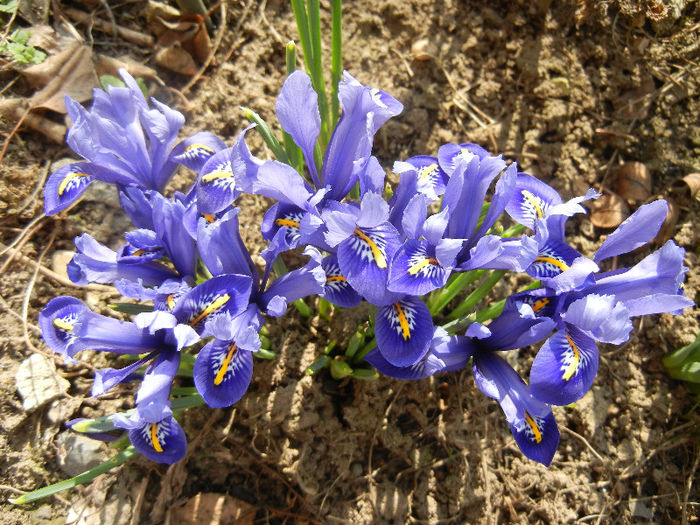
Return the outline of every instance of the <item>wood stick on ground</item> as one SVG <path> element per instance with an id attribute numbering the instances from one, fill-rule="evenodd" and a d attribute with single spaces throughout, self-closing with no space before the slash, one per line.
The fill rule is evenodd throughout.
<path id="1" fill-rule="evenodd" d="M 154 38 L 150 35 L 117 25 L 112 25 L 111 23 L 101 19 L 95 18 L 90 14 L 74 8 L 67 7 L 63 9 L 67 16 L 76 21 L 82 23 L 92 23 L 95 28 L 105 33 L 118 36 L 129 42 L 139 46 L 149 48 L 154 46 Z"/>

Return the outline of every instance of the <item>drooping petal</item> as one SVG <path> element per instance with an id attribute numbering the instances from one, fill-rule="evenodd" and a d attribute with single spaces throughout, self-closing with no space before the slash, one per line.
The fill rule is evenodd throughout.
<path id="1" fill-rule="evenodd" d="M 658 200 L 651 203 L 643 205 L 628 218 L 612 233 L 606 239 L 596 252 L 593 258 L 596 263 L 611 257 L 629 252 L 645 244 L 655 237 L 664 221 L 668 211 L 668 203 L 664 200 Z"/>
<path id="2" fill-rule="evenodd" d="M 47 216 L 55 214 L 65 209 L 78 200 L 78 199 L 94 179 L 85 168 L 90 164 L 81 162 L 64 166 L 50 175 L 47 181 L 44 192 L 44 208 Z"/>
<path id="3" fill-rule="evenodd" d="M 516 181 L 516 190 L 506 208 L 507 213 L 516 221 L 534 230 L 537 221 L 543 219 L 549 215 L 549 207 L 561 204 L 562 200 L 557 191 L 547 184 L 537 178 L 525 173 L 518 173 Z"/>
<path id="4" fill-rule="evenodd" d="M 388 281 L 388 288 L 392 291 L 409 295 L 420 296 L 445 285 L 450 274 L 450 269 L 441 266 L 426 241 L 407 240 L 396 253 L 391 264 Z"/>
<path id="5" fill-rule="evenodd" d="M 549 465 L 558 445 L 559 433 L 550 407 L 533 396 L 531 389 L 504 359 L 492 352 L 480 351 L 474 355 L 473 366 L 474 377 L 478 388 L 487 396 L 498 400 L 519 446 L 522 452 L 531 459 Z"/>
<path id="6" fill-rule="evenodd" d="M 525 422 L 521 422 L 517 425 L 512 423 L 510 425 L 511 431 L 518 446 L 525 456 L 546 466 L 550 465 L 559 443 L 560 439 L 560 433 L 555 419 L 551 410 L 547 415 L 540 417 L 531 415 L 526 413 Z"/>
<path id="7" fill-rule="evenodd" d="M 413 297 L 406 297 L 389 305 L 379 307 L 376 314 L 375 333 L 379 351 L 386 360 L 391 364 L 398 367 L 406 367 L 415 364 L 425 355 L 429 348 L 433 333 L 432 317 L 428 308 L 420 299 Z"/>
<path id="8" fill-rule="evenodd" d="M 208 405 L 212 407 L 227 407 L 232 405 L 240 399 L 248 388 L 252 377 L 253 363 L 251 352 L 238 348 L 235 343 L 228 341 L 222 341 L 215 339 L 203 347 L 196 359 L 193 371 L 195 387 Z"/>
<path id="9" fill-rule="evenodd" d="M 252 286 L 252 280 L 249 276 L 224 274 L 210 279 L 198 285 L 180 299 L 176 304 L 173 313 L 180 323 L 187 324 L 199 332 L 204 328 L 204 322 L 211 316 L 226 312 L 233 317 L 239 314 L 247 308 Z"/>
<path id="10" fill-rule="evenodd" d="M 567 324 L 565 329 L 559 331 L 546 340 L 538 352 L 533 362 L 530 374 L 530 383 L 533 394 L 542 401 L 550 404 L 563 406 L 574 402 L 583 397 L 591 386 L 597 372 L 599 361 L 597 346 L 594 340 L 572 325 Z"/>
<path id="11" fill-rule="evenodd" d="M 74 327 L 76 321 L 82 313 L 89 311 L 88 307 L 81 301 L 72 297 L 62 296 L 51 299 L 47 305 L 39 314 L 39 325 L 41 329 L 43 339 L 49 347 L 57 353 L 63 355 L 66 361 L 72 361 L 68 354 L 68 348 L 75 338 Z"/>
<path id="12" fill-rule="evenodd" d="M 237 183 L 233 159 L 234 147 L 221 150 L 210 157 L 201 169 L 197 182 L 197 207 L 200 213 L 205 214 L 215 213 L 231 205 L 242 192 Z"/>
<path id="13" fill-rule="evenodd" d="M 129 440 L 136 450 L 150 460 L 159 463 L 172 464 L 182 459 L 186 452 L 187 444 L 184 432 L 174 417 L 168 416 L 160 421 L 153 423 L 145 422 L 129 430 Z"/>
<path id="14" fill-rule="evenodd" d="M 365 361 L 376 368 L 382 374 L 386 376 L 398 379 L 413 380 L 423 379 L 441 371 L 445 368 L 444 364 L 438 357 L 431 353 L 426 354 L 424 358 L 420 360 L 411 366 L 403 367 L 394 366 L 384 358 L 378 348 L 375 348 L 364 357 Z"/>
<path id="15" fill-rule="evenodd" d="M 440 168 L 437 157 L 425 155 L 418 155 L 408 159 L 403 163 L 399 162 L 394 164 L 394 171 L 399 174 L 406 169 L 413 169 L 418 173 L 417 184 L 418 191 L 427 197 L 429 201 L 434 201 L 444 194 L 448 178 L 448 175 Z"/>
<path id="16" fill-rule="evenodd" d="M 353 288 L 368 301 L 377 305 L 388 304 L 395 301 L 398 295 L 387 291 L 387 282 L 390 261 L 400 246 L 399 234 L 390 223 L 385 223 L 374 228 L 355 229 L 349 237 L 338 245 L 338 260 L 342 273 Z"/>
<path id="17" fill-rule="evenodd" d="M 551 278 L 546 281 L 546 286 L 559 294 L 585 288 L 594 282 L 594 275 L 599 269 L 597 265 L 592 260 L 585 257 L 579 257 L 574 260 L 569 269 Z"/>
<path id="18" fill-rule="evenodd" d="M 309 75 L 301 70 L 296 70 L 290 74 L 285 81 L 275 104 L 275 108 L 278 119 L 283 129 L 291 135 L 296 145 L 300 147 L 303 153 L 313 181 L 317 187 L 321 186 L 318 175 L 313 153 L 321 128 L 321 120 L 317 100 L 317 94 L 312 85 Z"/>
<path id="19" fill-rule="evenodd" d="M 211 132 L 199 132 L 194 135 L 178 143 L 173 149 L 170 155 L 172 160 L 181 164 L 194 171 L 198 172 L 211 157 L 216 153 L 226 148 L 225 142 Z"/>
<path id="20" fill-rule="evenodd" d="M 319 295 L 335 305 L 345 308 L 352 308 L 357 305 L 362 301 L 362 297 L 353 289 L 342 274 L 335 254 L 330 254 L 323 259 L 322 263 L 322 267 L 326 275 L 326 280 L 323 293 Z"/>
<path id="21" fill-rule="evenodd" d="M 570 269 L 575 259 L 581 257 L 580 253 L 565 242 L 549 237 L 543 245 L 539 246 L 538 254 L 530 266 L 527 267 L 526 273 L 536 279 L 546 280 L 551 279 Z"/>

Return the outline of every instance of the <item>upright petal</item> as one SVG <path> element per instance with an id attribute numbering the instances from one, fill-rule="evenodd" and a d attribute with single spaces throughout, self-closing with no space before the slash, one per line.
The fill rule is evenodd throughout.
<path id="1" fill-rule="evenodd" d="M 317 100 L 317 94 L 313 88 L 309 75 L 305 71 L 298 70 L 291 73 L 285 81 L 276 102 L 275 108 L 278 119 L 283 129 L 292 136 L 293 141 L 301 148 L 312 178 L 317 188 L 321 186 L 314 159 L 314 150 L 321 128 L 321 122 Z"/>

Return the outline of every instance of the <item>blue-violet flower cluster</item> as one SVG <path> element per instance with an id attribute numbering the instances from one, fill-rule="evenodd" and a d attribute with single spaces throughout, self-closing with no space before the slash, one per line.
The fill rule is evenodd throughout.
<path id="1" fill-rule="evenodd" d="M 267 317 L 284 315 L 289 303 L 315 294 L 341 308 L 352 308 L 364 300 L 371 304 L 376 345 L 364 359 L 386 376 L 414 380 L 471 365 L 477 388 L 500 403 L 516 442 L 525 455 L 548 466 L 556 450 L 560 436 L 551 407 L 572 404 L 589 391 L 598 367 L 598 342 L 620 345 L 629 338 L 633 317 L 664 312 L 677 313 L 694 303 L 682 295 L 684 251 L 671 241 L 632 267 L 602 272 L 600 263 L 640 247 L 656 236 L 668 210 L 664 200 L 644 205 L 604 241 L 590 259 L 566 243 L 565 229 L 567 218 L 584 211 L 581 202 L 598 197 L 595 190 L 566 202 L 549 186 L 475 144 L 445 144 L 435 156 L 417 155 L 392 165 L 400 180 L 387 199 L 385 171 L 372 153 L 373 137 L 387 120 L 403 111 L 401 103 L 383 91 L 365 86 L 346 73 L 338 88 L 342 114 L 322 157 L 316 153 L 321 124 L 316 93 L 307 74 L 298 70 L 287 77 L 275 106 L 279 122 L 302 152 L 306 170 L 302 173 L 282 161 L 257 159 L 246 145 L 244 128 L 231 146 L 206 131 L 177 142 L 183 115 L 153 99 L 149 105 L 132 77 L 122 71 L 125 86 L 96 91 L 90 112 L 68 98 L 66 104 L 73 123 L 66 141 L 85 161 L 67 165 L 50 176 L 45 191 L 46 214 L 55 214 L 71 206 L 94 180 L 115 184 L 122 207 L 135 225 L 116 252 L 85 233 L 75 239 L 76 252 L 67 269 L 72 282 L 113 284 L 124 296 L 143 302 L 145 310 L 128 322 L 95 313 L 74 297 L 53 298 L 39 316 L 46 344 L 70 361 L 82 349 L 133 355 L 135 360 L 126 367 L 98 371 L 91 394 L 98 396 L 123 381 L 142 377 L 132 415 L 115 417 L 115 425 L 126 430 L 135 449 L 154 461 L 172 463 L 184 457 L 186 438 L 171 409 L 171 388 L 184 354 L 197 351 L 192 381 L 205 402 L 212 407 L 229 407 L 243 396 L 252 378 L 253 354 L 261 348 L 260 332 Z M 498 270 L 527 273 L 540 287 L 508 296 L 501 314 L 486 325 L 474 322 L 459 336 L 436 324 L 423 296 L 447 286 L 452 275 L 473 270 Z M 264 267 L 259 271 L 240 236 L 236 200 L 243 192 L 273 199 L 262 221 Z M 299 248 L 308 259 L 304 266 L 271 279 L 272 267 L 280 253 Z M 167 197 L 163 192 L 179 164 L 198 174 L 190 190 Z M 525 381 L 512 365 L 516 350 L 543 341 Z M 531 233 L 515 238 L 499 236 L 496 221 L 505 213 Z"/>

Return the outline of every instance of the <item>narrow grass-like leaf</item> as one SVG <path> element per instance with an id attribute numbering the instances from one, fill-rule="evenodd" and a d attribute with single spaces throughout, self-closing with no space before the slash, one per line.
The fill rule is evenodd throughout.
<path id="1" fill-rule="evenodd" d="M 471 292 L 463 302 L 448 315 L 449 319 L 457 319 L 463 316 L 477 305 L 492 289 L 501 279 L 505 275 L 506 271 L 504 270 L 498 270 L 493 272 L 472 292 Z"/>
<path id="2" fill-rule="evenodd" d="M 332 40 L 331 47 L 332 51 L 331 62 L 331 117 L 329 129 L 331 133 L 337 124 L 339 117 L 338 85 L 341 79 L 342 71 L 342 0 L 332 0 L 331 5 L 332 27 Z"/>
<path id="3" fill-rule="evenodd" d="M 105 462 L 74 477 L 25 494 L 17 498 L 8 499 L 10 503 L 18 505 L 26 504 L 91 481 L 98 476 L 107 472 L 119 466 L 128 461 L 139 454 L 133 446 L 129 446 Z"/>

